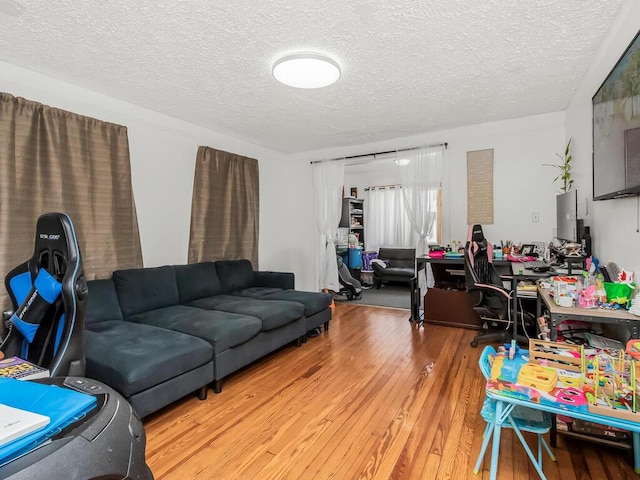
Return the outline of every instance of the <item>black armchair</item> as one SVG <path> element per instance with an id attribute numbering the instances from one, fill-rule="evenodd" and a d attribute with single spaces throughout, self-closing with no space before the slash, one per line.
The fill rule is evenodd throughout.
<path id="1" fill-rule="evenodd" d="M 380 247 L 377 259 L 381 260 L 381 262 L 372 261 L 373 277 L 373 282 L 378 290 L 383 282 L 398 282 L 410 284 L 411 280 L 415 275 L 415 262 L 416 260 L 414 248 L 394 248 Z M 382 261 L 386 266 L 380 264 Z"/>
<path id="2" fill-rule="evenodd" d="M 483 322 L 482 330 L 471 342 L 471 347 L 477 347 L 479 340 L 506 342 L 511 341 L 511 332 L 509 328 L 511 321 L 519 321 L 510 318 L 511 310 L 511 293 L 503 286 L 502 281 L 493 264 L 493 251 L 492 244 L 485 238 L 481 225 L 470 225 L 464 253 L 465 276 L 467 289 L 471 297 L 473 308 Z M 533 322 L 533 316 L 526 312 L 521 312 L 523 323 L 529 323 Z M 517 340 L 527 340 L 524 336 Z"/>

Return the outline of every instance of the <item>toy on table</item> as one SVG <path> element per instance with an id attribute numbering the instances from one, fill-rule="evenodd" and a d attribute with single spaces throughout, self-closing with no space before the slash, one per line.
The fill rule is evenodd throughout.
<path id="1" fill-rule="evenodd" d="M 593 392 L 593 398 L 588 407 L 589 412 L 633 421 L 640 421 L 640 415 L 637 411 L 638 405 L 637 397 L 638 393 L 636 378 L 636 361 L 632 355 L 627 356 L 622 348 L 617 354 L 610 354 L 606 352 L 599 352 L 591 363 L 594 367 L 592 376 Z M 632 345 L 631 350 L 635 349 Z"/>
<path id="2" fill-rule="evenodd" d="M 531 363 L 529 363 L 522 366 L 518 374 L 517 383 L 523 386 L 532 387 L 545 392 L 550 392 L 556 385 L 558 381 L 558 372 L 554 369 Z"/>
<path id="3" fill-rule="evenodd" d="M 636 360 L 640 360 L 640 339 L 631 339 L 627 342 L 626 349 L 626 353 Z"/>
<path id="4" fill-rule="evenodd" d="M 581 345 L 575 345 L 557 342 L 552 342 L 544 340 L 530 339 L 529 344 L 529 351 L 530 361 L 537 364 L 585 374 L 585 364 L 584 347 Z"/>

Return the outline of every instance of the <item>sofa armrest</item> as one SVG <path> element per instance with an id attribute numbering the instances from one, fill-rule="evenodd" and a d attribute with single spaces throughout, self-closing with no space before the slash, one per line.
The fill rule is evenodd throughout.
<path id="1" fill-rule="evenodd" d="M 287 289 L 295 289 L 295 280 L 294 273 L 286 272 L 259 271 L 255 271 L 255 278 L 256 286 L 261 287 L 269 287 Z"/>

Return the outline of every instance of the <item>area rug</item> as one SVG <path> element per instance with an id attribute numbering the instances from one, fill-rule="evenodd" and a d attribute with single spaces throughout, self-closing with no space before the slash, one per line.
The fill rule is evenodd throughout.
<path id="1" fill-rule="evenodd" d="M 344 296 L 334 294 L 334 298 L 336 302 L 343 302 L 352 304 L 363 305 L 380 306 L 409 309 L 411 305 L 411 298 L 409 286 L 405 285 L 384 284 L 378 290 L 374 287 L 370 288 L 363 288 L 361 299 L 350 301 Z"/>

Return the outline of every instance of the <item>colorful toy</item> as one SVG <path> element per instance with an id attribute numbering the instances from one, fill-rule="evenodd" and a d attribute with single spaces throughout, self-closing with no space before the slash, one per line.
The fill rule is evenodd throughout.
<path id="1" fill-rule="evenodd" d="M 529 339 L 529 353 L 531 363 L 543 365 L 551 367 L 580 373 L 584 375 L 585 371 L 585 365 L 584 348 L 579 345 L 572 345 L 564 343 L 545 341 L 546 340 Z"/>
<path id="2" fill-rule="evenodd" d="M 538 390 L 545 392 L 550 392 L 556 385 L 558 381 L 558 374 L 555 369 L 546 367 L 532 363 L 528 363 L 522 366 L 518 374 L 517 381 L 518 384 L 523 386 L 536 388 Z"/>

